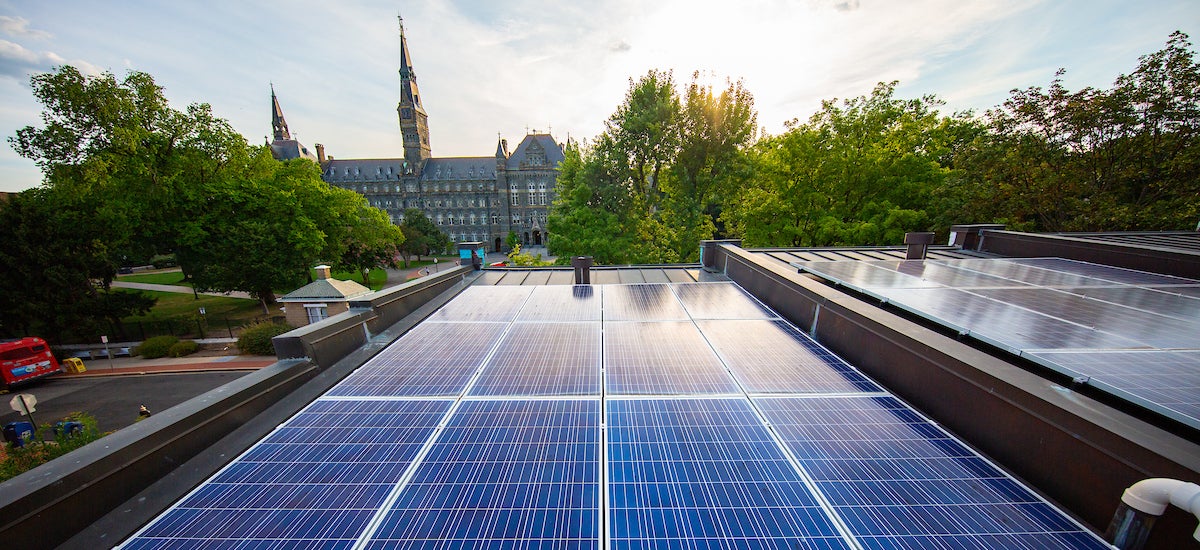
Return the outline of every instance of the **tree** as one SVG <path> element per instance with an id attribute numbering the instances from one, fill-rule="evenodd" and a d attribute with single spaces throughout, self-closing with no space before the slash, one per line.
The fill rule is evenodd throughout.
<path id="1" fill-rule="evenodd" d="M 929 205 L 933 191 L 942 185 L 950 170 L 943 165 L 966 117 L 941 117 L 934 108 L 942 103 L 933 96 L 907 100 L 894 98 L 894 83 L 878 85 L 869 96 L 853 98 L 838 105 L 835 100 L 824 101 L 822 109 L 804 124 L 792 121 L 783 135 L 764 138 L 755 145 L 752 155 L 753 176 L 725 214 L 732 230 L 752 246 L 813 246 L 899 243 L 905 232 L 930 229 Z"/>
<path id="2" fill-rule="evenodd" d="M 0 239 L 0 265 L 5 265 L 5 275 L 0 282 L 0 335 L 15 337 L 37 334 L 54 343 L 93 337 L 105 329 L 103 321 L 144 313 L 152 307 L 155 300 L 139 294 L 113 292 L 108 288 L 117 270 L 105 242 L 105 228 L 87 222 L 94 216 L 88 204 L 70 200 L 51 189 L 39 188 L 22 192 L 0 203 L 0 226 L 5 227 L 5 238 Z"/>
<path id="3" fill-rule="evenodd" d="M 396 267 L 397 263 L 398 246 L 404 242 L 405 236 L 399 227 L 391 223 L 386 213 L 379 209 L 368 206 L 362 197 L 358 196 L 360 205 L 346 235 L 344 251 L 335 265 L 340 269 L 355 270 L 361 274 L 364 286 L 369 286 L 369 268 L 379 268 Z M 330 188 L 334 190 L 343 191 L 336 188 Z"/>
<path id="4" fill-rule="evenodd" d="M 436 250 L 442 250 L 449 239 L 419 208 L 409 208 L 404 211 L 404 220 L 400 227 L 404 237 L 404 241 L 400 246 L 400 251 L 404 258 L 406 267 L 411 256 L 415 255 L 420 262 L 421 256 L 430 254 Z"/>
<path id="5" fill-rule="evenodd" d="M 1136 230 L 1191 229 L 1200 217 L 1200 70 L 1186 34 L 1174 32 L 1163 50 L 1141 57 L 1134 73 L 1119 76 L 1110 90 L 1087 88 L 1073 92 L 1063 86 L 1061 68 L 1048 88 L 1033 87 L 1013 91 L 1003 105 L 985 113 L 988 132 L 972 141 L 957 157 L 956 162 L 963 170 L 963 181 L 953 181 L 945 200 L 991 221 L 1001 221 L 1016 229 L 1050 231 Z"/>
<path id="6" fill-rule="evenodd" d="M 730 83 L 719 93 L 698 83 L 697 73 L 681 100 L 670 72 L 651 71 L 637 81 L 631 81 L 625 100 L 606 123 L 606 130 L 589 146 L 569 145 L 556 187 L 557 198 L 548 221 L 554 252 L 562 258 L 575 255 L 592 255 L 598 263 L 660 263 L 695 259 L 698 254 L 697 241 L 713 236 L 725 192 L 732 189 L 742 152 L 754 136 L 756 120 L 752 97 L 740 83 Z"/>

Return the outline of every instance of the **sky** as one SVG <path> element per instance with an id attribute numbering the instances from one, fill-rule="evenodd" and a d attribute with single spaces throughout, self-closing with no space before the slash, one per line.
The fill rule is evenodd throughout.
<path id="1" fill-rule="evenodd" d="M 935 94 L 946 102 L 943 113 L 972 109 L 978 113 L 1002 103 L 1013 89 L 1048 85 L 1062 67 L 1067 88 L 1110 87 L 1116 76 L 1134 71 L 1139 56 L 1162 49 L 1172 31 L 1181 30 L 1200 41 L 1200 2 L 1193 0 L 768 0 L 392 1 L 263 0 L 147 1 L 0 0 L 0 136 L 0 191 L 16 191 L 40 185 L 42 175 L 32 161 L 20 158 L 6 141 L 22 127 L 41 125 L 41 108 L 31 95 L 29 76 L 68 63 L 94 75 L 107 70 L 122 78 L 130 69 L 151 73 L 175 109 L 204 102 L 254 144 L 271 134 L 270 87 L 273 83 L 292 135 L 311 148 L 319 142 L 336 158 L 398 158 L 403 151 L 397 116 L 400 14 L 429 121 L 434 156 L 492 156 L 499 135 L 515 145 L 527 132 L 551 132 L 559 141 L 594 138 L 625 96 L 630 81 L 653 69 L 672 70 L 681 86 L 698 70 L 703 81 L 721 85 L 726 78 L 740 79 L 754 96 L 759 125 L 768 133 L 782 133 L 785 121 L 809 118 L 825 100 L 867 95 L 877 82 L 899 81 L 898 98 Z"/>

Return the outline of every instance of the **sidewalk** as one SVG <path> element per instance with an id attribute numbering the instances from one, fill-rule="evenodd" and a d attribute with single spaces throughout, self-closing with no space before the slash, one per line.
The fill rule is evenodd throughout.
<path id="1" fill-rule="evenodd" d="M 273 356 L 231 355 L 209 355 L 175 358 L 144 359 L 135 357 L 84 360 L 86 372 L 79 374 L 63 372 L 57 376 L 68 378 L 150 374 L 242 370 L 256 370 L 275 363 L 277 359 Z"/>
<path id="2" fill-rule="evenodd" d="M 193 294 L 195 290 L 191 287 L 179 285 L 169 285 L 120 281 L 113 281 L 110 286 L 114 288 L 121 288 L 152 291 L 169 292 L 187 294 Z M 238 291 L 233 291 L 228 293 L 210 292 L 199 292 L 198 295 L 225 297 L 248 299 L 254 299 L 249 293 Z"/>

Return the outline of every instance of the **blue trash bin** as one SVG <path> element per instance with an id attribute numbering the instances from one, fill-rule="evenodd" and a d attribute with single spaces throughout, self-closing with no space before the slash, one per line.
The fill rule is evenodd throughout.
<path id="1" fill-rule="evenodd" d="M 35 430 L 31 422 L 14 422 L 6 424 L 3 428 L 3 438 L 14 447 L 22 447 L 28 442 L 33 440 Z"/>
<path id="2" fill-rule="evenodd" d="M 63 421 L 55 424 L 54 431 L 56 437 L 65 436 L 69 438 L 82 433 L 83 431 L 83 427 L 82 423 L 74 421 Z"/>

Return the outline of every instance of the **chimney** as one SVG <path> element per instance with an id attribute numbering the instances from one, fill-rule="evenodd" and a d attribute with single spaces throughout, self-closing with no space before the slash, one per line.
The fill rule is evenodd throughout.
<path id="1" fill-rule="evenodd" d="M 325 148 L 323 144 L 317 143 L 316 142 L 315 147 L 317 152 L 318 162 L 322 164 L 326 161 L 325 152 Z"/>
<path id="2" fill-rule="evenodd" d="M 319 265 L 314 268 L 316 270 L 317 278 L 323 280 L 330 279 L 331 266 L 327 265 Z"/>

